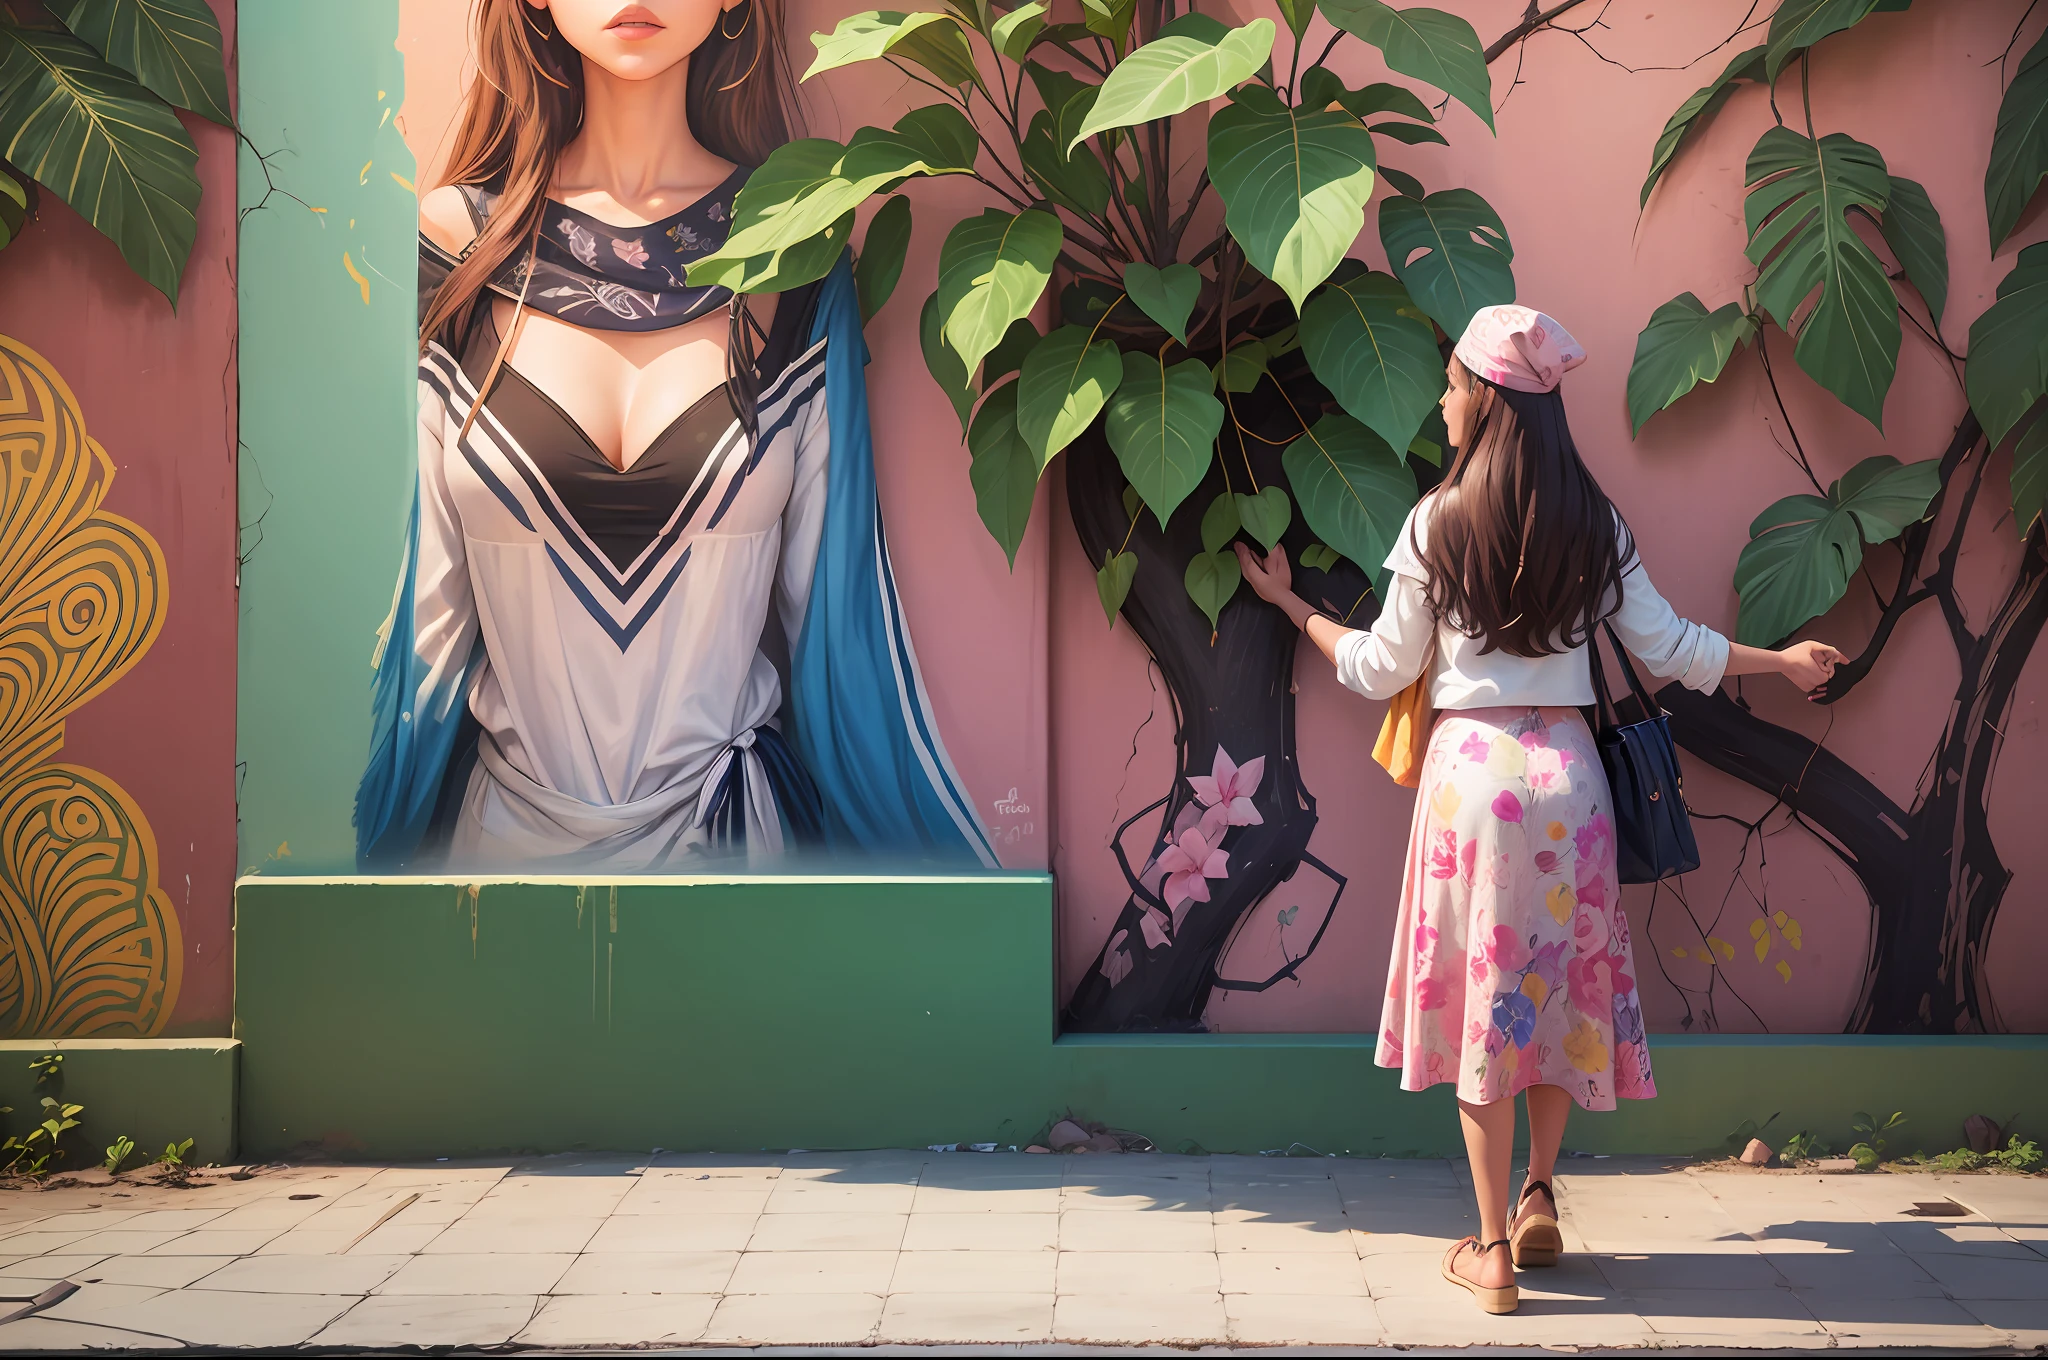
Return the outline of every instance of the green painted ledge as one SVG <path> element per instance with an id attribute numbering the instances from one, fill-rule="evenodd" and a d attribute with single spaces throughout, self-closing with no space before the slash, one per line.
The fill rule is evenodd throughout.
<path id="1" fill-rule="evenodd" d="M 198 1164 L 231 1162 L 236 1154 L 235 1123 L 240 1044 L 224 1037 L 174 1039 L 33 1039 L 0 1041 L 0 1105 L 10 1106 L 15 1113 L 1 1117 L 8 1133 L 19 1136 L 30 1126 L 44 1096 L 60 1094 L 49 1087 L 38 1087 L 29 1062 L 51 1052 L 63 1054 L 61 1099 L 81 1105 L 78 1159 L 112 1144 L 123 1133 L 135 1140 L 137 1162 L 161 1153 L 167 1143 L 195 1140 L 188 1161 Z M 80 1165 L 63 1165 L 62 1170 L 80 1170 Z"/>
<path id="2" fill-rule="evenodd" d="M 1449 1155 L 1460 1146 L 1450 1088 L 1403 1094 L 1362 1035 L 1056 1036 L 1052 880 L 1042 874 L 939 878 L 772 877 L 625 881 L 245 878 L 237 887 L 237 1033 L 243 1043 L 240 1131 L 244 1155 L 445 1156 L 572 1149 L 837 1149 L 1024 1140 L 1065 1111 L 1144 1133 L 1166 1150 L 1255 1151 L 1291 1148 L 1362 1155 Z M 1854 1112 L 1907 1113 L 1902 1148 L 1958 1146 L 1966 1115 L 2019 1116 L 2022 1130 L 2048 1133 L 2048 1037 L 1652 1036 L 1660 1098 L 1571 1122 L 1568 1145 L 1589 1152 L 1690 1153 L 1718 1143 L 1744 1120 L 1776 1116 L 1774 1136 L 1806 1128 L 1844 1144 Z"/>

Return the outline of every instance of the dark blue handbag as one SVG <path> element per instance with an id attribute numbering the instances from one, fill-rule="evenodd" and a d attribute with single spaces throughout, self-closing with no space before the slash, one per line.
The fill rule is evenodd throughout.
<path id="1" fill-rule="evenodd" d="M 1587 650 L 1597 703 L 1596 742 L 1612 795 L 1620 883 L 1652 883 L 1699 867 L 1700 858 L 1683 795 L 1681 769 L 1666 713 L 1654 702 L 1638 676 L 1633 663 L 1609 624 L 1601 625 L 1626 677 L 1631 692 L 1618 706 L 1611 697 L 1597 639 L 1589 639 Z"/>

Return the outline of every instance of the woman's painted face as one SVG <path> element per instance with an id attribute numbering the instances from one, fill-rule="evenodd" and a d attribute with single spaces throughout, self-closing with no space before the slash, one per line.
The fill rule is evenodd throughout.
<path id="1" fill-rule="evenodd" d="M 1454 356 L 1447 365 L 1447 388 L 1440 402 L 1451 446 L 1462 449 L 1469 440 L 1478 402 L 1475 379 Z"/>
<path id="2" fill-rule="evenodd" d="M 722 0 L 642 0 L 637 4 L 620 0 L 526 0 L 534 9 L 533 19 L 544 27 L 554 25 L 580 54 L 614 76 L 629 80 L 648 79 L 662 74 L 687 59 L 704 42 L 728 5 Z"/>

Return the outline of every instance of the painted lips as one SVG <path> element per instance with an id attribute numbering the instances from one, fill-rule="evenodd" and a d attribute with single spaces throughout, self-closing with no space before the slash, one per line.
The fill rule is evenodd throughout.
<path id="1" fill-rule="evenodd" d="M 652 11 L 643 5 L 630 5 L 615 14 L 606 26 L 607 30 L 627 39 L 637 39 L 651 37 L 665 28 Z"/>

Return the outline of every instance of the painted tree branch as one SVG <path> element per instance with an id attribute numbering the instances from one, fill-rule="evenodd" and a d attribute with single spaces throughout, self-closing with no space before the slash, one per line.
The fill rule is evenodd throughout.
<path id="1" fill-rule="evenodd" d="M 1586 0 L 1564 0 L 1546 9 L 1540 8 L 1536 0 L 1531 0 L 1522 20 L 1483 50 L 1484 60 L 1489 64 L 1524 40 L 1550 24 L 1556 18 L 1586 2 Z"/>

